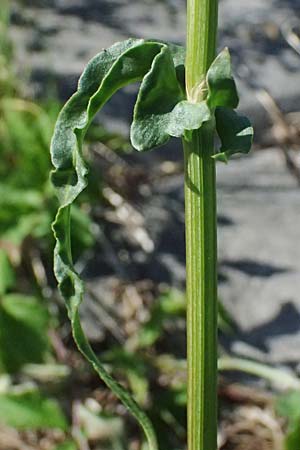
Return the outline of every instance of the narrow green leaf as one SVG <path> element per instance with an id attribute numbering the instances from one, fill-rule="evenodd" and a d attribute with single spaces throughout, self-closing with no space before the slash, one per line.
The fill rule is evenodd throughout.
<path id="1" fill-rule="evenodd" d="M 253 139 L 253 134 L 254 132 L 250 122 L 246 117 L 238 115 L 236 112 L 228 108 L 217 108 L 215 112 L 217 131 L 221 141 L 220 153 L 213 156 L 218 161 L 227 162 L 232 155 L 238 153 L 248 153 L 251 147 Z"/>
<path id="2" fill-rule="evenodd" d="M 211 108 L 220 107 L 236 108 L 238 105 L 239 99 L 234 79 L 233 79 L 231 71 L 231 60 L 229 51 L 226 47 L 217 57 L 209 68 L 207 75 L 208 97 L 208 104 Z"/>
<path id="3" fill-rule="evenodd" d="M 67 428 L 67 422 L 57 402 L 51 399 L 45 398 L 36 390 L 24 392 L 13 392 L 0 394 L 0 423 L 19 429 L 34 429 L 45 428 L 50 429 L 54 428 L 66 430 Z"/>

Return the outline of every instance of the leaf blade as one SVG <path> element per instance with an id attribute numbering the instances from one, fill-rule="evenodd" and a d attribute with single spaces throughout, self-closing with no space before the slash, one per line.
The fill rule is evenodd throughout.
<path id="1" fill-rule="evenodd" d="M 215 114 L 217 131 L 221 141 L 221 151 L 212 157 L 217 160 L 224 162 L 228 162 L 229 158 L 236 153 L 247 153 L 250 151 L 253 140 L 253 136 L 254 132 L 250 122 L 245 116 L 238 115 L 236 112 L 228 108 L 220 108 L 222 107 L 216 109 Z"/>
<path id="2" fill-rule="evenodd" d="M 192 103 L 185 100 L 185 95 L 177 78 L 176 67 L 173 62 L 173 57 L 169 48 L 164 46 L 161 51 L 154 59 L 150 70 L 144 78 L 140 88 L 134 111 L 134 117 L 131 127 L 130 136 L 133 147 L 139 151 L 147 151 L 167 143 L 170 137 L 180 137 L 184 135 L 185 131 L 188 131 L 200 128 L 203 122 L 210 120 L 210 111 L 206 102 L 196 103 Z M 180 57 L 176 60 L 179 65 L 181 62 Z M 179 56 L 175 53 L 176 58 Z"/>
<path id="3" fill-rule="evenodd" d="M 133 414 L 143 429 L 148 441 L 150 450 L 157 449 L 156 437 L 150 421 L 146 415 L 128 392 L 111 377 L 94 353 L 87 340 L 81 326 L 78 308 L 83 298 L 84 290 L 83 283 L 73 267 L 71 250 L 70 227 L 70 209 L 73 202 L 86 185 L 87 169 L 82 156 L 82 145 L 85 133 L 95 114 L 111 96 L 115 91 L 129 83 L 143 78 L 150 68 L 155 55 L 159 53 L 165 44 L 155 42 L 139 40 L 129 40 L 124 43 L 119 43 L 96 56 L 87 67 L 79 82 L 78 90 L 67 103 L 59 116 L 52 141 L 51 148 L 52 161 L 55 169 L 52 175 L 52 180 L 60 201 L 60 206 L 53 224 L 53 229 L 56 241 L 54 256 L 54 268 L 61 292 L 65 300 L 72 326 L 73 336 L 79 350 L 92 365 L 99 376 Z"/>
<path id="4" fill-rule="evenodd" d="M 226 47 L 216 58 L 209 69 L 207 75 L 208 97 L 208 103 L 211 108 L 222 107 L 226 107 L 235 109 L 238 105 L 239 101 L 236 85 L 231 72 L 231 60 L 229 51 Z"/>

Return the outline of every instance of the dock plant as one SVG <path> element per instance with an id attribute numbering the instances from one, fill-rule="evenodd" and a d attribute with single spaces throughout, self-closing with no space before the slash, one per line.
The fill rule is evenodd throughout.
<path id="1" fill-rule="evenodd" d="M 217 251 L 215 165 L 217 161 L 226 162 L 236 153 L 247 153 L 251 146 L 253 131 L 248 119 L 236 113 L 239 99 L 231 70 L 230 53 L 226 47 L 216 56 L 218 0 L 187 0 L 187 48 L 155 40 L 131 39 L 117 43 L 99 53 L 89 62 L 80 78 L 76 92 L 65 105 L 58 118 L 51 144 L 52 161 L 55 168 L 51 176 L 60 204 L 53 227 L 56 243 L 54 259 L 56 275 L 60 290 L 65 300 L 75 341 L 80 351 L 91 364 L 104 382 L 135 417 L 144 431 L 150 450 L 158 449 L 155 432 L 149 419 L 134 399 L 106 370 L 92 349 L 85 335 L 80 322 L 79 307 L 84 295 L 84 285 L 73 265 L 70 234 L 70 213 L 72 204 L 87 185 L 88 168 L 84 160 L 82 149 L 86 133 L 94 117 L 116 91 L 131 83 L 140 82 L 130 133 L 132 146 L 138 151 L 145 152 L 166 144 L 171 137 L 182 138 L 184 152 L 187 289 L 187 388 L 188 450 L 216 450 L 217 446 L 217 275 L 216 271 Z M 220 145 L 218 149 L 214 143 L 218 134 Z"/>

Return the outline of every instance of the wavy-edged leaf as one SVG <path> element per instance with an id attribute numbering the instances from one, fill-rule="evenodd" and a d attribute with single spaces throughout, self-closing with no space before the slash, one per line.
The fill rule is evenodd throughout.
<path id="1" fill-rule="evenodd" d="M 59 115 L 51 145 L 51 155 L 55 170 L 52 174 L 52 181 L 56 189 L 60 202 L 60 206 L 53 227 L 56 240 L 54 268 L 61 292 L 65 299 L 72 326 L 74 339 L 80 351 L 90 362 L 96 371 L 109 388 L 113 391 L 136 418 L 142 427 L 148 440 L 150 450 L 157 449 L 156 438 L 151 424 L 148 418 L 129 393 L 108 374 L 95 355 L 86 338 L 81 326 L 78 309 L 83 297 L 84 289 L 83 283 L 73 267 L 71 251 L 70 234 L 70 207 L 72 203 L 86 185 L 87 168 L 82 157 L 82 144 L 87 129 L 96 113 L 114 93 L 118 89 L 130 83 L 141 80 L 149 71 L 157 55 L 166 55 L 171 66 L 172 94 L 182 98 L 179 82 L 175 83 L 176 73 L 172 59 L 172 52 L 166 50 L 167 45 L 157 42 L 131 39 L 117 44 L 101 52 L 89 63 L 80 79 L 77 91 L 67 103 Z M 183 54 L 174 50 L 174 59 L 181 63 Z M 170 99 L 170 104 L 174 105 Z"/>
<path id="2" fill-rule="evenodd" d="M 215 159 L 226 163 L 232 155 L 238 153 L 249 153 L 252 144 L 254 131 L 248 118 L 237 114 L 234 110 L 227 108 L 217 108 L 215 112 L 217 131 L 221 141 L 220 153 L 213 155 Z"/>
<path id="3" fill-rule="evenodd" d="M 207 76 L 208 98 L 208 104 L 211 108 L 220 107 L 236 108 L 238 106 L 239 100 L 235 82 L 232 76 L 231 69 L 231 60 L 228 48 L 225 48 L 216 58 L 213 62 L 208 71 Z"/>

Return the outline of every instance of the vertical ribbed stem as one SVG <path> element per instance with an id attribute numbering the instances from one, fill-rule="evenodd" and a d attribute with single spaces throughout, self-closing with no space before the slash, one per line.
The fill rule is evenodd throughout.
<path id="1" fill-rule="evenodd" d="M 214 124 L 212 120 L 194 133 L 191 142 L 184 142 L 185 166 L 186 248 L 187 266 L 187 350 L 188 372 L 188 450 L 216 450 L 217 446 L 217 269 L 216 193 L 215 172 L 215 163 L 211 156 L 214 151 Z M 203 84 L 207 70 L 214 58 L 216 49 L 217 17 L 218 0 L 188 0 L 187 17 L 188 17 L 186 74 L 187 96 L 190 101 L 201 101 L 205 95 Z"/>
<path id="2" fill-rule="evenodd" d="M 187 45 L 186 68 L 186 85 L 188 98 L 193 99 L 195 90 L 202 83 L 205 78 L 206 73 L 208 69 L 215 57 L 217 33 L 218 11 L 218 0 L 187 0 Z"/>

